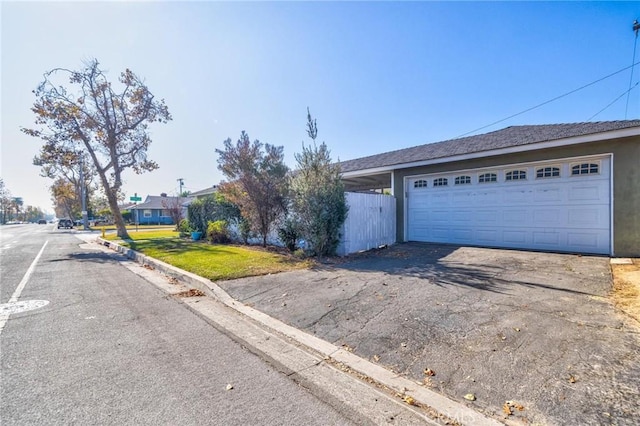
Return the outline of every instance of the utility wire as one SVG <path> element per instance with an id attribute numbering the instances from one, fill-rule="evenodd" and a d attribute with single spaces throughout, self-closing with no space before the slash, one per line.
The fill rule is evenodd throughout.
<path id="1" fill-rule="evenodd" d="M 563 94 L 544 102 L 502 119 L 496 121 L 484 126 L 477 128 L 473 130 L 460 135 L 455 138 L 459 138 L 484 129 L 505 121 L 533 110 L 569 95 L 591 86 L 611 77 L 620 73 L 639 64 L 640 62 L 636 62 L 631 65 L 621 69 L 617 71 L 599 79 Z"/>
<path id="2" fill-rule="evenodd" d="M 638 35 L 640 29 L 640 25 L 637 20 L 635 20 L 632 27 L 635 33 L 634 48 L 633 50 L 632 63 L 633 64 L 635 63 L 636 50 Z M 625 113 L 625 121 L 627 118 L 627 116 L 631 87 L 633 79 L 634 67 L 632 64 L 631 73 L 629 83 L 629 89 L 626 102 Z"/>
<path id="3" fill-rule="evenodd" d="M 639 82 L 636 82 L 635 85 L 634 85 L 624 92 L 610 103 L 602 109 L 585 121 L 589 122 L 595 117 L 607 109 L 616 102 L 620 99 L 626 94 L 628 95 L 636 86 L 638 86 Z M 625 120 L 626 118 L 626 113 L 625 115 Z M 628 102 L 628 98 L 627 96 L 627 100 Z"/>

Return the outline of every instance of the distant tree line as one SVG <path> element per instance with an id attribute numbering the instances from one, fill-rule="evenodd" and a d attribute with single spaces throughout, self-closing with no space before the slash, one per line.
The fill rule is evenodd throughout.
<path id="1" fill-rule="evenodd" d="M 45 212 L 39 207 L 28 205 L 25 206 L 22 197 L 18 197 L 12 196 L 11 192 L 6 186 L 3 179 L 0 177 L 0 224 L 5 224 L 12 221 L 29 222 L 35 222 L 41 219 L 45 219 Z"/>

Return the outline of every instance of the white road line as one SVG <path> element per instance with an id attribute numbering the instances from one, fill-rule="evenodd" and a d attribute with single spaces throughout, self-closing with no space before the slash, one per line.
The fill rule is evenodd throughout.
<path id="1" fill-rule="evenodd" d="M 48 243 L 48 239 L 44 244 L 26 272 L 23 278 L 9 300 L 9 303 L 17 301 L 21 294 L 21 293 L 29 279 L 35 268 L 35 266 L 42 254 L 44 250 Z"/>
<path id="2" fill-rule="evenodd" d="M 17 302 L 25 286 L 34 270 L 36 265 L 44 250 L 48 243 L 48 239 L 44 244 L 35 258 L 26 272 L 21 281 L 15 290 L 8 303 Z M 0 317 L 0 335 L 8 319 L 9 315 L 7 314 L 2 314 Z"/>

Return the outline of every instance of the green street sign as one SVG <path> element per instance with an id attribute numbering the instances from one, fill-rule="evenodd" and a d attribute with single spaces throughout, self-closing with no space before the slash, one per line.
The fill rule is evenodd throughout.
<path id="1" fill-rule="evenodd" d="M 138 202 L 143 200 L 141 199 L 143 198 L 135 196 L 131 196 L 130 199 L 130 201 L 134 202 Z"/>

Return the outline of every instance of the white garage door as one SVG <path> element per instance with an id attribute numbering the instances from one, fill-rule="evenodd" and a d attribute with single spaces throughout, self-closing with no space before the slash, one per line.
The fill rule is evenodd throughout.
<path id="1" fill-rule="evenodd" d="M 585 158 L 484 169 L 469 170 L 452 173 L 418 176 L 406 178 L 407 236 L 408 241 L 437 242 L 499 247 L 608 254 L 611 250 L 610 189 L 611 164 L 610 156 Z"/>

